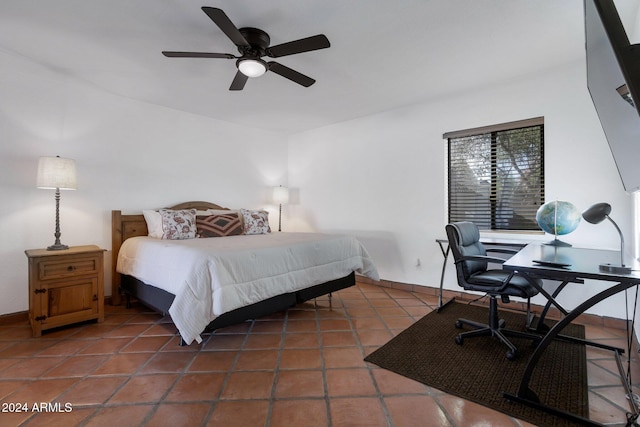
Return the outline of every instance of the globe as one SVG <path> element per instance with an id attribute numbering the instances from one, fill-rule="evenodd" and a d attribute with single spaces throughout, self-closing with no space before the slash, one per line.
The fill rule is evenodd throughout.
<path id="1" fill-rule="evenodd" d="M 572 203 L 565 201 L 556 201 L 558 200 L 545 203 L 539 208 L 536 214 L 536 220 L 541 229 L 549 234 L 560 235 L 564 235 L 570 233 L 576 229 L 580 222 L 581 214 L 576 207 Z"/>

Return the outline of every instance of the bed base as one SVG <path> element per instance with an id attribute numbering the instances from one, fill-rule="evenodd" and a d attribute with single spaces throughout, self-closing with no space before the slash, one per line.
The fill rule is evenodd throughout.
<path id="1" fill-rule="evenodd" d="M 345 277 L 290 293 L 275 296 L 270 298 L 223 314 L 214 319 L 202 332 L 208 332 L 281 311 L 296 305 L 324 295 L 329 295 L 331 304 L 331 293 L 355 285 L 355 272 Z M 125 296 L 128 309 L 131 297 L 135 298 L 144 305 L 166 316 L 175 296 L 167 291 L 148 285 L 132 276 L 122 275 L 121 290 Z M 186 345 L 181 337 L 180 346 Z"/>

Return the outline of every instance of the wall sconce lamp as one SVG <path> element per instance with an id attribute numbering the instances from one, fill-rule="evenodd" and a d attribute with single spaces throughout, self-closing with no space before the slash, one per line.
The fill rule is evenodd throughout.
<path id="1" fill-rule="evenodd" d="M 588 222 L 594 224 L 598 224 L 606 218 L 611 222 L 619 233 L 621 242 L 620 251 L 621 260 L 620 265 L 606 264 L 600 264 L 600 270 L 618 274 L 627 274 L 631 273 L 631 267 L 625 266 L 624 263 L 624 237 L 619 227 L 609 216 L 611 209 L 611 205 L 607 203 L 597 203 L 587 209 L 582 213 L 582 217 Z"/>
<path id="2" fill-rule="evenodd" d="M 282 204 L 288 203 L 289 199 L 289 191 L 287 187 L 279 186 L 273 188 L 273 202 L 279 205 L 279 215 L 278 230 L 280 233 L 281 229 Z"/>
<path id="3" fill-rule="evenodd" d="M 76 171 L 75 160 L 58 157 L 41 157 L 39 160 L 37 174 L 37 188 L 44 189 L 55 189 L 56 212 L 55 215 L 55 243 L 47 248 L 47 250 L 59 250 L 68 249 L 68 246 L 61 244 L 60 239 L 61 234 L 60 231 L 59 210 L 60 198 L 60 190 L 76 190 Z"/>

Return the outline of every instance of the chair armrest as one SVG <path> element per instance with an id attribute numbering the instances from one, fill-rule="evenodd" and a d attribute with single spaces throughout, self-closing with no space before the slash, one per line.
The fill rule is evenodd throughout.
<path id="1" fill-rule="evenodd" d="M 514 255 L 518 253 L 520 251 L 518 250 L 506 248 L 497 248 L 485 247 L 486 252 L 495 252 L 499 253 L 512 254 Z"/>
<path id="2" fill-rule="evenodd" d="M 461 262 L 468 261 L 490 262 L 494 263 L 498 263 L 503 264 L 506 260 L 502 258 L 496 257 L 477 255 L 471 255 L 469 256 L 464 256 L 455 262 L 456 264 Z"/>
<path id="3" fill-rule="evenodd" d="M 464 256 L 453 263 L 457 264 L 460 262 L 468 261 L 489 262 L 502 264 L 507 260 L 505 259 L 496 257 L 477 255 L 471 255 L 467 256 Z M 502 285 L 497 289 L 495 291 L 499 293 L 503 291 L 509 284 L 509 283 L 515 274 L 515 271 L 511 271 L 507 277 L 502 281 Z"/>

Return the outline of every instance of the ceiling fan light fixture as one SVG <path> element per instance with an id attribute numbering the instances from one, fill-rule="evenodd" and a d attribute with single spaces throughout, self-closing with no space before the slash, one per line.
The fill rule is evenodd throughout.
<path id="1" fill-rule="evenodd" d="M 267 70 L 267 64 L 263 60 L 259 59 L 239 59 L 237 66 L 239 71 L 248 77 L 253 78 L 262 76 Z"/>
<path id="2" fill-rule="evenodd" d="M 274 61 L 265 62 L 262 57 L 276 58 L 328 48 L 332 46 L 326 36 L 322 34 L 291 41 L 273 46 L 269 45 L 271 41 L 268 34 L 259 28 L 249 27 L 237 28 L 222 9 L 205 6 L 201 8 L 205 13 L 229 39 L 237 48 L 240 56 L 228 53 L 161 51 L 164 56 L 172 58 L 202 58 L 225 59 L 236 59 L 237 70 L 229 90 L 234 91 L 242 90 L 249 78 L 260 77 L 268 71 L 285 78 L 304 87 L 308 87 L 315 83 L 315 80 L 286 66 Z"/>

